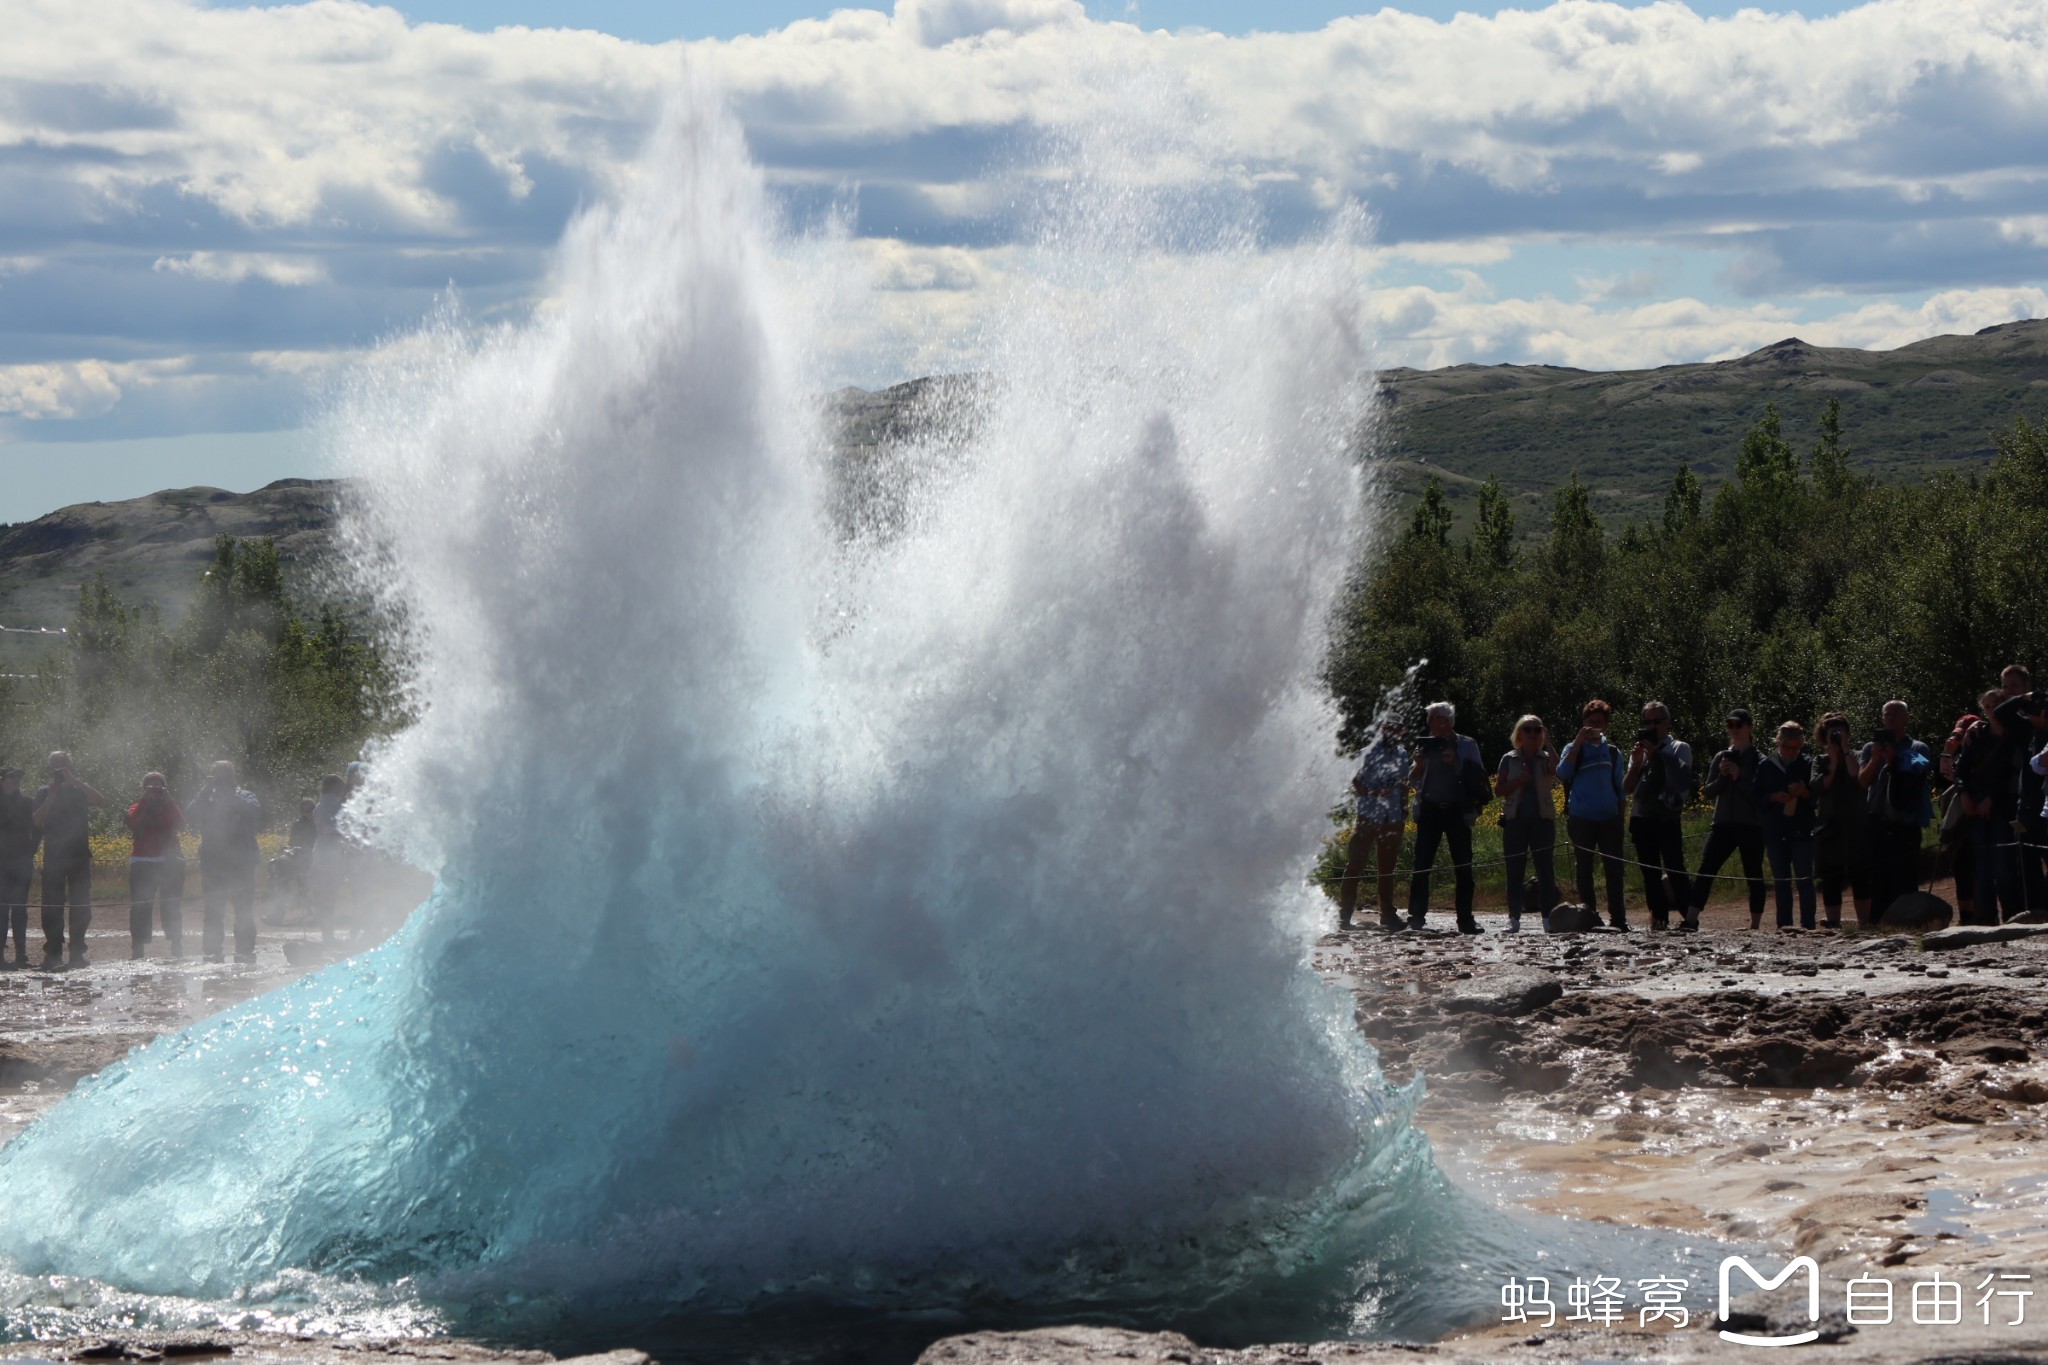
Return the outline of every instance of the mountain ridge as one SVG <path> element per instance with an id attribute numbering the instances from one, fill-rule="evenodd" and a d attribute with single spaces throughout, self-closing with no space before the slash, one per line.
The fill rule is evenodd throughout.
<path id="1" fill-rule="evenodd" d="M 1431 474 L 1441 478 L 1454 508 L 1469 507 L 1486 477 L 1497 477 L 1513 497 L 1525 535 L 1544 524 L 1549 490 L 1576 472 L 1592 487 L 1596 507 L 1612 522 L 1654 513 L 1679 461 L 1689 464 L 1710 487 L 1730 467 L 1744 431 L 1773 402 L 1796 449 L 1809 446 L 1827 398 L 1840 398 L 1856 466 L 1884 478 L 1920 477 L 1939 468 L 1968 470 L 1989 461 L 1995 430 L 2048 414 L 2048 318 L 2003 323 L 1972 334 L 1929 337 L 1889 351 L 1817 347 L 1794 335 L 1730 360 L 1598 372 L 1543 364 L 1457 365 L 1429 371 L 1397 366 L 1377 374 L 1382 403 L 1371 439 L 1383 469 L 1381 495 L 1394 503 L 1414 495 Z M 74 504 L 0 530 L 0 626 L 32 629 L 68 624 L 81 583 L 104 571 L 115 590 L 132 603 L 152 602 L 173 621 L 195 596 L 216 535 L 272 536 L 302 584 L 332 551 L 339 481 L 293 478 L 242 494 L 205 487 L 166 490 L 131 500 Z M 835 430 L 838 497 L 858 501 L 888 494 L 878 471 L 891 450 L 935 420 L 971 408 L 976 376 L 927 376 L 877 390 L 845 389 L 826 397 Z M 5 633 L 0 654 L 12 667 L 49 637 Z"/>

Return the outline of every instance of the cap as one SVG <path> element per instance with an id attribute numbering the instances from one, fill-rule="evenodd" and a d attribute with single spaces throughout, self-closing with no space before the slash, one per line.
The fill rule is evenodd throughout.
<path id="1" fill-rule="evenodd" d="M 1747 709 L 1738 707 L 1731 710 L 1725 718 L 1725 724 L 1748 726 L 1753 724 L 1753 717 Z"/>

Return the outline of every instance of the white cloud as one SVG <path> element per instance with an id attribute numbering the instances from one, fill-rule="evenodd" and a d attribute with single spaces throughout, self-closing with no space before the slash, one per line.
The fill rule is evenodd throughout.
<path id="1" fill-rule="evenodd" d="M 1392 159 L 1467 171 L 1505 188 L 1569 187 L 1588 165 L 1631 169 L 1649 186 L 1729 174 L 1807 186 L 1889 184 L 1900 196 L 1926 195 L 1988 168 L 1998 181 L 2042 178 L 2044 156 L 2003 137 L 2048 123 L 2048 6 L 1997 0 L 1881 0 L 1823 20 L 1753 12 L 1707 20 L 1672 0 L 1636 8 L 1585 0 L 1439 23 L 1391 10 L 1335 21 L 1318 33 L 1173 34 L 1087 20 L 1076 0 L 901 0 L 892 16 L 854 9 L 757 37 L 691 45 L 732 92 L 750 126 L 844 140 L 897 138 L 947 128 L 1089 124 L 1130 94 L 1129 74 L 1151 70 L 1183 80 L 1212 114 L 1220 149 L 1253 172 L 1278 169 L 1354 191 L 1371 188 Z M 119 155 L 75 162 L 70 174 L 114 202 L 149 184 L 172 184 L 248 223 L 311 223 L 353 192 L 417 227 L 449 227 L 455 212 L 435 167 L 450 154 L 472 153 L 512 200 L 531 191 L 530 162 L 538 156 L 613 176 L 679 60 L 676 50 L 628 43 L 593 32 L 408 26 L 396 11 L 340 0 L 269 9 L 200 9 L 176 0 L 108 0 L 88 6 L 29 0 L 0 56 L 0 79 L 32 80 L 39 90 L 125 92 L 133 106 L 162 112 L 128 127 L 62 127 L 75 102 L 14 100 L 0 115 L 0 139 Z M 1932 137 L 1962 144 L 1975 132 L 1980 153 L 1949 165 L 1885 168 L 1885 140 L 1906 156 Z M 1771 165 L 1739 164 L 1757 152 L 1781 159 Z"/>
<path id="2" fill-rule="evenodd" d="M 75 362 L 0 366 L 0 414 L 36 420 L 62 419 L 95 416 L 110 410 L 120 399 L 123 393 L 114 368 L 96 359 Z"/>
<path id="3" fill-rule="evenodd" d="M 1967 333 L 2017 318 L 2048 317 L 2048 289 L 2031 286 L 1943 291 L 1915 306 L 1883 301 L 1831 312 L 1803 311 L 1781 304 L 1731 305 L 1682 296 L 1615 308 L 1591 300 L 1497 297 L 1474 275 L 1456 289 L 1439 290 L 1416 286 L 1378 291 L 1372 298 L 1384 362 L 1426 368 L 1507 357 L 1522 361 L 1597 370 L 1630 369 L 1739 356 L 1794 334 L 1818 346 L 1890 349 L 1933 335 Z"/>
<path id="4" fill-rule="evenodd" d="M 257 253 L 199 251 L 180 257 L 162 256 L 153 263 L 153 270 L 224 283 L 239 283 L 253 277 L 284 286 L 301 286 L 324 281 L 329 277 L 325 264 L 316 257 L 304 255 L 291 256 Z"/>
<path id="5" fill-rule="evenodd" d="M 1149 189 L 1256 200 L 1283 244 L 1353 196 L 1370 203 L 1382 234 L 1362 266 L 1401 279 L 1378 296 L 1390 356 L 1423 363 L 1502 358 L 1633 366 L 1735 353 L 1792 331 L 1847 344 L 1881 344 L 2042 311 L 2048 223 L 2048 1 L 1879 0 L 1822 20 L 1752 11 L 1708 21 L 1672 0 L 1632 8 L 1586 0 L 1437 22 L 1392 10 L 1340 19 L 1313 33 L 1171 33 L 1088 19 L 1078 0 L 899 0 L 891 12 L 853 8 L 757 37 L 651 47 L 584 31 L 466 31 L 351 0 L 213 10 L 185 0 L 13 0 L 0 65 L 0 160 L 0 274 L 11 346 L 0 411 L 47 420 L 105 411 L 122 397 L 125 370 L 39 356 L 71 356 L 128 311 L 127 354 L 216 356 L 172 386 L 237 364 L 269 376 L 310 375 L 414 315 L 455 274 L 491 319 L 545 306 L 547 246 L 572 210 L 620 184 L 663 93 L 692 61 L 727 89 L 768 172 L 804 216 L 854 201 L 860 252 L 881 291 L 839 330 L 842 351 L 866 349 L 874 382 L 942 364 L 1031 260 L 1019 241 L 1033 196 L 1084 156 Z M 1601 267 L 1530 285 L 1531 248 L 1569 241 L 1656 251 L 1657 271 Z M 289 287 L 266 331 L 200 294 L 256 280 Z M 1669 297 L 1712 271 L 1663 269 L 1662 260 L 1711 250 L 1748 301 Z"/>

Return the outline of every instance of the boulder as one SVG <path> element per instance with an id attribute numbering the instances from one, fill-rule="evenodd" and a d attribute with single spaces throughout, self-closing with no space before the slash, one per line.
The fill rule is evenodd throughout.
<path id="1" fill-rule="evenodd" d="M 1552 908 L 1545 918 L 1545 930 L 1551 933 L 1572 933 L 1598 930 L 1604 924 L 1597 911 L 1592 907 L 1568 904 L 1562 904 Z"/>
<path id="2" fill-rule="evenodd" d="M 1454 982 L 1439 999 L 1439 1008 L 1445 1013 L 1477 1013 L 1503 1017 L 1517 1017 L 1528 1014 L 1561 997 L 1565 990 L 1556 975 L 1537 968 L 1512 966 L 1478 973 L 1472 979 Z"/>
<path id="3" fill-rule="evenodd" d="M 1927 892 L 1911 892 L 1897 898 L 1879 916 L 1880 927 L 1890 930 L 1925 931 L 1945 929 L 1953 921 L 1953 908 L 1939 897 Z"/>
<path id="4" fill-rule="evenodd" d="M 1942 950 L 2018 940 L 2048 934 L 2048 925 L 2010 923 L 2001 925 L 1974 925 L 1940 929 L 1923 936 L 1922 947 L 1931 950 Z"/>

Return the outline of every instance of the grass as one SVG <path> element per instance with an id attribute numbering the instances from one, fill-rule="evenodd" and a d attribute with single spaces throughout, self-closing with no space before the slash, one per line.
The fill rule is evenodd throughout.
<path id="1" fill-rule="evenodd" d="M 1476 886 L 1475 909 L 1504 910 L 1506 906 L 1506 873 L 1502 834 L 1497 807 L 1483 815 L 1473 830 L 1473 867 Z M 1347 822 L 1325 840 L 1310 880 L 1335 902 L 1350 830 Z M 1562 817 L 1558 817 L 1553 859 L 1560 896 L 1567 901 L 1576 901 L 1574 858 Z M 1695 868 L 1712 818 L 1711 807 L 1700 803 L 1687 809 L 1682 819 L 1688 870 Z M 1439 849 L 1431 895 L 1432 908 L 1447 909 L 1452 905 L 1453 880 L 1448 849 Z M 1414 861 L 1415 824 L 1408 823 L 1401 856 L 1396 872 L 1396 904 L 1405 912 L 1408 872 Z M 1374 865 L 1367 862 L 1367 882 L 1360 888 L 1359 913 L 1368 917 L 1378 908 Z M 1638 910 L 1645 908 L 1640 867 L 1628 866 L 1625 905 Z M 1604 908 L 1605 869 L 1594 866 L 1595 889 Z M 1720 875 L 1740 877 L 1740 858 L 1732 857 Z M 1633 843 L 1624 838 L 1623 855 L 1635 858 Z M 1718 894 L 1733 894 L 1741 888 L 1729 881 Z M 1533 863 L 1524 876 L 1534 875 Z"/>

